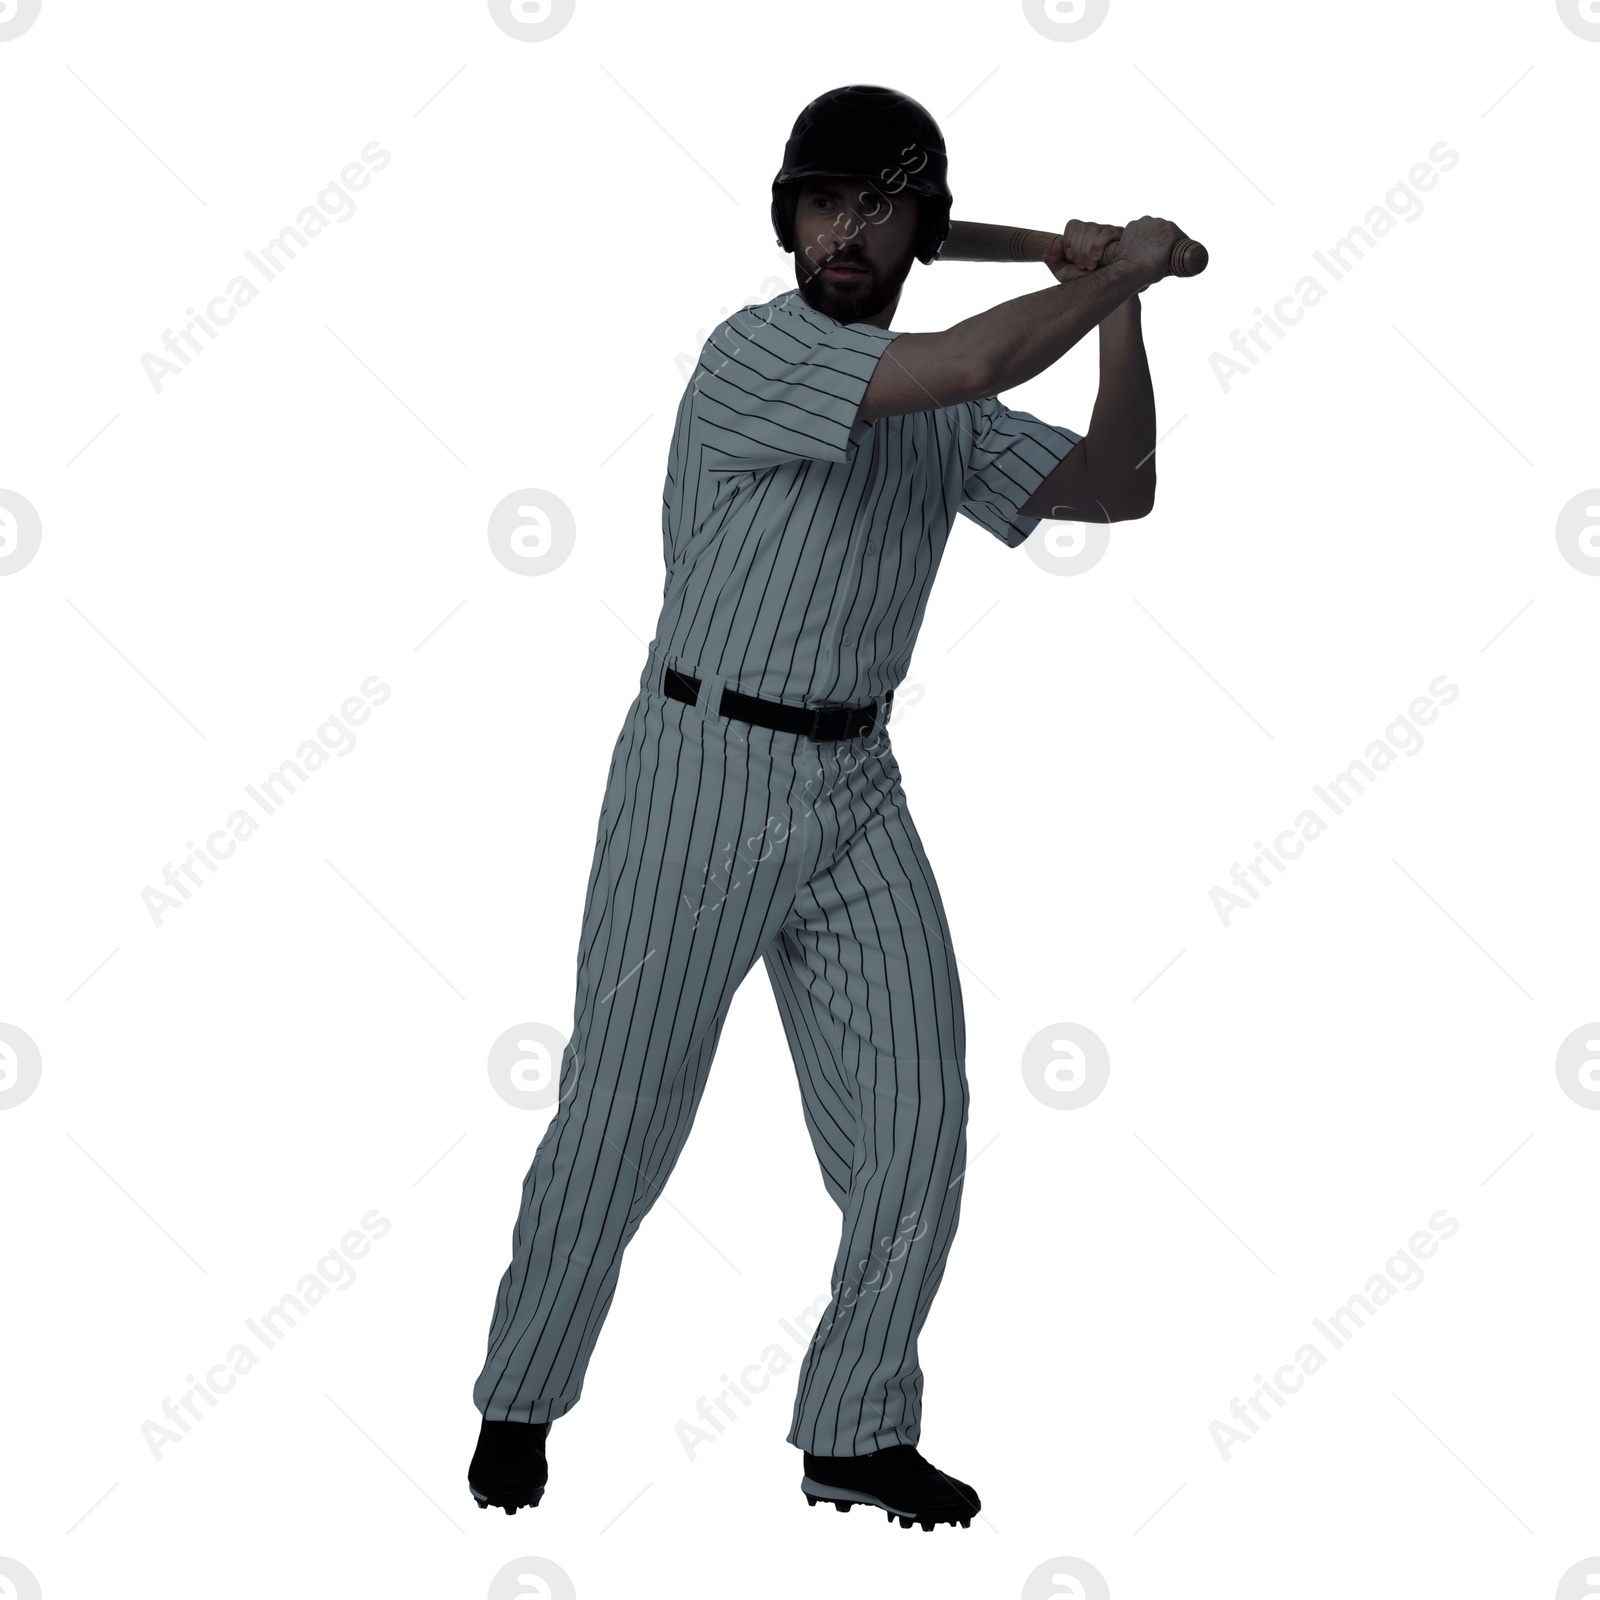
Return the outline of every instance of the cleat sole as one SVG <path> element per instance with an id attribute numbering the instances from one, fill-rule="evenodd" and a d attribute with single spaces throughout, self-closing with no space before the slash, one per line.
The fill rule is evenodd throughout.
<path id="1" fill-rule="evenodd" d="M 938 1525 L 970 1527 L 971 1516 L 961 1517 L 952 1516 L 942 1517 L 905 1512 L 902 1508 L 888 1506 L 881 1500 L 865 1491 L 853 1490 L 825 1484 L 806 1475 L 802 1480 L 801 1486 L 808 1504 L 829 1503 L 839 1512 L 846 1513 L 856 1504 L 884 1510 L 887 1520 L 892 1524 L 898 1521 L 902 1528 L 909 1529 L 915 1524 L 930 1533 Z"/>
<path id="2" fill-rule="evenodd" d="M 538 1493 L 531 1496 L 525 1494 L 515 1498 L 512 1504 L 506 1504 L 507 1495 L 497 1495 L 492 1498 L 473 1486 L 470 1491 L 479 1509 L 486 1510 L 492 1505 L 503 1509 L 507 1515 L 513 1515 L 516 1510 L 524 1507 L 533 1508 L 539 1504 L 544 1492 L 542 1487 Z"/>

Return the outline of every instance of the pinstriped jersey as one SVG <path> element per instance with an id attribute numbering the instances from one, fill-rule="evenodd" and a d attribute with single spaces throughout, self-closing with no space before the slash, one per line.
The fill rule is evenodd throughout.
<path id="1" fill-rule="evenodd" d="M 898 332 L 863 323 L 842 324 L 812 308 L 793 290 L 735 313 L 712 330 L 678 408 L 663 497 L 664 592 L 655 645 L 690 671 L 717 673 L 742 692 L 798 705 L 867 702 L 903 682 L 934 578 L 957 513 L 963 513 L 1009 546 L 1019 545 L 1037 525 L 1020 507 L 1082 435 L 1001 405 L 994 397 L 862 423 L 854 422 L 875 365 Z"/>

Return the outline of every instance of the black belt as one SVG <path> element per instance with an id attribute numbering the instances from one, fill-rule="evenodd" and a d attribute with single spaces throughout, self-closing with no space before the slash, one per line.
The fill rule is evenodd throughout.
<path id="1" fill-rule="evenodd" d="M 877 718 L 876 702 L 857 707 L 834 705 L 799 707 L 755 697 L 724 686 L 719 704 L 719 714 L 779 731 L 802 734 L 816 741 L 845 739 L 871 733 Z M 692 705 L 697 703 L 700 680 L 668 666 L 664 669 L 663 693 L 668 697 Z M 894 697 L 891 689 L 883 699 L 886 715 Z"/>

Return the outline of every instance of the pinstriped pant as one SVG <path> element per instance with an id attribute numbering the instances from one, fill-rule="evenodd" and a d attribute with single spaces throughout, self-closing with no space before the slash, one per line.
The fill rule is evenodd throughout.
<path id="1" fill-rule="evenodd" d="M 820 742 L 722 717 L 715 709 L 723 680 L 672 662 L 703 681 L 697 707 L 660 693 L 662 657 L 653 643 L 608 774 L 583 914 L 573 1031 L 560 1065 L 559 1102 L 525 1177 L 511 1261 L 499 1288 L 474 1404 L 488 1420 L 544 1421 L 564 1415 L 580 1398 L 585 1369 L 617 1285 L 623 1251 L 664 1186 L 689 1133 L 733 995 L 759 956 L 765 962 L 799 1079 L 805 1119 L 827 1190 L 844 1214 L 828 1304 L 801 1365 L 788 1442 L 819 1455 L 855 1455 L 919 1439 L 923 1379 L 916 1348 L 959 1218 L 968 1100 L 962 994 L 942 902 L 907 804 L 885 728 L 850 740 Z"/>

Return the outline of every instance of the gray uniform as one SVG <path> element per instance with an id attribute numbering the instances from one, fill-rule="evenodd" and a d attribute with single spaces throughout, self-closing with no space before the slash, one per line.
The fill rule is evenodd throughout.
<path id="1" fill-rule="evenodd" d="M 1081 436 L 989 399 L 852 426 L 873 369 L 896 332 L 833 321 L 791 291 L 736 313 L 712 332 L 678 409 L 663 502 L 665 579 L 662 615 L 614 748 L 594 848 L 581 931 L 573 1031 L 561 1062 L 558 1106 L 525 1176 L 511 1262 L 501 1282 L 473 1402 L 488 1420 L 546 1421 L 570 1410 L 617 1284 L 623 1251 L 661 1190 L 687 1137 L 733 996 L 758 957 L 764 960 L 791 1051 L 823 1183 L 844 1214 L 829 1303 L 802 1364 L 788 1442 L 819 1455 L 855 1455 L 919 1439 L 923 1379 L 916 1346 L 958 1222 L 968 1097 L 962 993 L 942 901 L 910 812 L 886 729 L 886 698 L 904 677 L 944 545 L 959 510 L 1011 546 L 1037 525 L 1019 507 Z M 724 688 L 797 707 L 875 704 L 878 724 L 869 734 L 820 741 L 721 714 Z M 692 704 L 663 692 L 670 675 Z"/>

